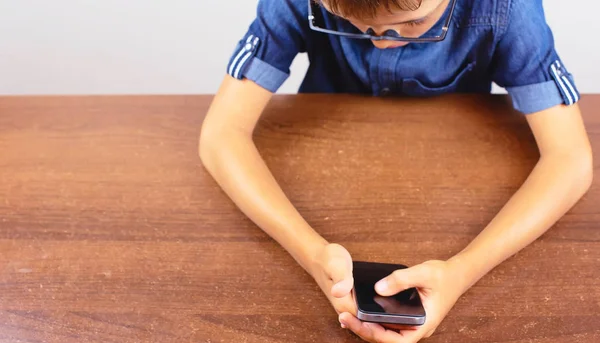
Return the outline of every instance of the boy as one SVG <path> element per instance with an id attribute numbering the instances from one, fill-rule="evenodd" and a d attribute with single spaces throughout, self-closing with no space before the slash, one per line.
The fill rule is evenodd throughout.
<path id="1" fill-rule="evenodd" d="M 577 103 L 580 98 L 573 80 L 555 50 L 551 31 L 546 23 L 541 0 L 320 0 L 260 0 L 256 18 L 234 52 L 227 68 L 227 73 L 203 124 L 200 142 L 200 156 L 207 169 L 230 197 L 247 216 L 285 248 L 319 285 L 338 313 L 341 324 L 369 342 L 416 342 L 431 335 L 461 295 L 491 269 L 538 238 L 581 198 L 592 183 L 592 152 Z M 308 52 L 310 66 L 299 92 L 336 92 L 387 95 L 429 96 L 454 92 L 489 93 L 492 81 L 507 89 L 517 110 L 525 115 L 538 144 L 541 158 L 525 182 L 484 230 L 461 252 L 447 261 L 430 261 L 392 274 L 377 284 L 376 291 L 382 295 L 391 295 L 410 287 L 418 287 L 427 315 L 427 322 L 420 328 L 389 328 L 357 320 L 351 293 L 353 283 L 350 254 L 341 246 L 327 242 L 303 219 L 283 193 L 261 158 L 252 140 L 253 129 L 270 98 L 287 77 L 292 60 L 300 52 Z"/>

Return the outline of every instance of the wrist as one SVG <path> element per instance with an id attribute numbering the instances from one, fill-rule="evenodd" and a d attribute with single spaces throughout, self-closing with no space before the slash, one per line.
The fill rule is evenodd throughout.
<path id="1" fill-rule="evenodd" d="M 320 256 L 323 250 L 329 243 L 325 239 L 318 235 L 316 236 L 304 241 L 292 255 L 296 261 L 300 264 L 307 273 L 314 277 L 315 275 L 321 267 L 320 262 Z"/>
<path id="2" fill-rule="evenodd" d="M 479 262 L 483 259 L 477 259 L 468 252 L 461 252 L 448 260 L 447 262 L 451 270 L 452 275 L 454 275 L 460 289 L 461 295 L 463 294 L 478 281 L 486 273 L 482 271 L 482 269 Z"/>

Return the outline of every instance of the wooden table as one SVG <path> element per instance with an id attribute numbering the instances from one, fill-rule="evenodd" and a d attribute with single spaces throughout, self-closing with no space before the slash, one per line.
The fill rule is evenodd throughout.
<path id="1" fill-rule="evenodd" d="M 338 325 L 334 311 L 316 285 L 279 246 L 240 213 L 203 169 L 197 154 L 198 131 L 211 96 L 182 96 L 174 97 L 16 97 L 0 99 L 0 342 L 360 342 Z M 534 140 L 522 116 L 512 112 L 506 97 L 449 96 L 423 100 L 314 95 L 275 97 L 256 132 L 257 145 L 288 195 L 315 229 L 329 240 L 345 245 L 356 259 L 415 264 L 426 260 L 448 258 L 465 246 L 486 224 L 524 180 L 538 156 Z M 583 201 L 541 239 L 488 274 L 459 301 L 430 342 L 592 343 L 600 341 L 600 188 L 597 182 Z M 586 96 L 580 101 L 596 154 L 595 171 L 599 176 L 600 126 L 600 96 Z"/>

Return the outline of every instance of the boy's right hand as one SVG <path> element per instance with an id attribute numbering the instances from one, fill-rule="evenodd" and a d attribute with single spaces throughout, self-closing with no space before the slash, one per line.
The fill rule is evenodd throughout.
<path id="1" fill-rule="evenodd" d="M 353 291 L 354 281 L 352 272 L 353 264 L 351 256 L 347 250 L 342 246 L 338 244 L 327 244 L 317 254 L 316 267 L 312 274 L 313 277 L 316 281 L 331 303 L 338 314 L 348 312 L 356 316 L 357 310 L 353 296 Z"/>

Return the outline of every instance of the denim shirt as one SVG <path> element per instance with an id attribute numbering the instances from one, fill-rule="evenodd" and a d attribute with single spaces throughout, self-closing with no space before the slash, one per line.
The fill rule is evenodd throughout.
<path id="1" fill-rule="evenodd" d="M 246 78 L 274 93 L 289 76 L 289 67 L 298 53 L 308 53 L 310 65 L 298 92 L 305 93 L 349 93 L 408 96 L 433 96 L 448 93 L 490 93 L 492 81 L 506 89 L 512 99 L 515 109 L 526 114 L 541 111 L 560 104 L 572 105 L 580 98 L 573 79 L 556 51 L 552 32 L 546 21 L 541 0 L 458 0 L 445 41 L 431 43 L 412 43 L 403 47 L 388 49 L 378 49 L 368 40 L 358 40 L 312 31 L 309 26 L 307 0 L 259 0 L 256 18 L 236 47 L 227 67 L 227 73 L 238 79 Z M 352 24 L 321 9 L 328 27 Z M 441 19 L 431 30 L 439 30 L 444 23 Z"/>

